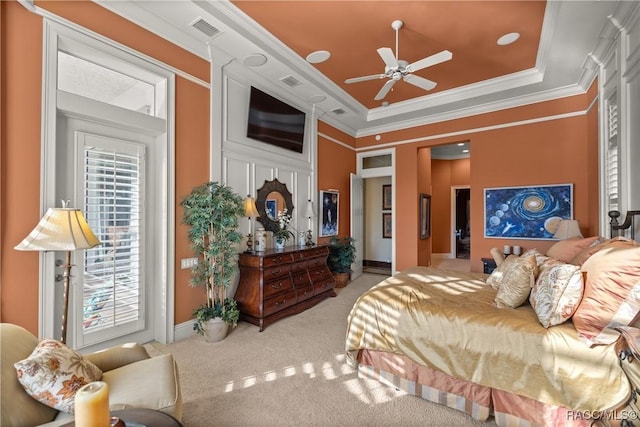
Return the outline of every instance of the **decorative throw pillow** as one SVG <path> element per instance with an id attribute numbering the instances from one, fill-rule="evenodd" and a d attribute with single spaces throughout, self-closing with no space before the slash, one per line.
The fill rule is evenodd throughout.
<path id="1" fill-rule="evenodd" d="M 51 339 L 45 339 L 39 343 L 28 358 L 13 364 L 17 371 L 18 380 L 28 394 L 35 399 L 44 404 L 60 411 L 73 413 L 75 393 L 78 389 L 92 381 L 99 381 L 102 377 L 102 371 L 79 353 L 59 342 Z"/>
<path id="2" fill-rule="evenodd" d="M 573 322 L 582 341 L 589 345 L 600 344 L 609 344 L 617 340 L 618 334 L 613 328 L 622 325 L 629 325 L 640 312 L 640 246 L 626 246 L 618 247 L 614 246 L 599 250 L 586 260 L 581 269 L 586 273 L 584 296 L 573 317 Z"/>
<path id="3" fill-rule="evenodd" d="M 552 258 L 540 253 L 535 247 L 524 252 L 521 256 L 523 257 L 527 257 L 533 255 L 535 256 L 538 269 L 540 269 L 545 262 L 552 259 Z M 539 275 L 540 271 L 538 271 Z"/>
<path id="4" fill-rule="evenodd" d="M 523 304 L 529 296 L 530 291 L 535 282 L 535 278 L 537 274 L 536 256 L 532 255 L 527 257 L 517 257 L 504 272 L 503 276 L 500 282 L 494 302 L 497 307 L 502 308 L 515 308 Z"/>
<path id="5" fill-rule="evenodd" d="M 573 315 L 581 301 L 584 289 L 583 276 L 580 267 L 558 261 L 545 263 L 545 268 L 541 271 L 531 292 L 529 300 L 542 326 L 546 328 L 563 323 Z"/>
<path id="6" fill-rule="evenodd" d="M 515 263 L 517 263 L 519 257 L 515 255 L 509 255 L 501 264 L 497 266 L 486 280 L 486 283 L 490 285 L 494 290 L 498 289 L 500 284 L 503 279 L 505 272 L 512 268 Z"/>
<path id="7" fill-rule="evenodd" d="M 581 266 L 590 256 L 602 249 L 609 247 L 622 247 L 637 246 L 637 242 L 634 241 L 625 237 L 620 236 L 611 239 L 607 239 L 603 237 L 599 237 L 589 246 L 575 256 L 570 262 L 572 264 Z"/>
<path id="8" fill-rule="evenodd" d="M 563 240 L 560 240 L 554 244 L 547 250 L 546 255 L 565 263 L 568 263 L 580 253 L 584 250 L 592 245 L 595 241 L 599 239 L 599 235 L 587 238 L 575 237 Z"/>

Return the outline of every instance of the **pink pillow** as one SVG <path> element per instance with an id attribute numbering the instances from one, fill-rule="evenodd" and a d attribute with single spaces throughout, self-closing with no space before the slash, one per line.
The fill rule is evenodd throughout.
<path id="1" fill-rule="evenodd" d="M 586 238 L 575 237 L 558 241 L 547 250 L 546 255 L 550 257 L 565 263 L 569 263 L 574 257 L 593 244 L 600 236 L 594 236 Z"/>
<path id="2" fill-rule="evenodd" d="M 611 246 L 600 249 L 585 261 L 581 269 L 586 275 L 584 295 L 582 300 L 573 316 L 573 322 L 578 332 L 579 338 L 588 345 L 601 344 L 610 344 L 617 339 L 618 333 L 611 328 L 618 326 L 631 324 L 640 311 L 640 246 L 630 246 L 616 247 L 616 241 Z"/>
<path id="3" fill-rule="evenodd" d="M 621 236 L 610 239 L 607 239 L 603 237 L 600 237 L 582 251 L 577 254 L 569 263 L 580 266 L 593 254 L 604 248 L 611 247 L 620 247 L 637 246 L 637 242 L 627 238 Z"/>

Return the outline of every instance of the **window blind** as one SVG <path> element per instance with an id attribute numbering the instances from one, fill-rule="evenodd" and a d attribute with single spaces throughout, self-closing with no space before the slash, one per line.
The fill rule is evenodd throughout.
<path id="1" fill-rule="evenodd" d="M 142 273 L 141 246 L 142 188 L 143 154 L 136 146 L 131 152 L 100 147 L 84 146 L 84 211 L 90 226 L 103 244 L 85 252 L 84 265 L 83 306 L 83 329 L 84 333 L 122 325 L 131 322 L 138 322 L 142 316 L 141 285 Z"/>

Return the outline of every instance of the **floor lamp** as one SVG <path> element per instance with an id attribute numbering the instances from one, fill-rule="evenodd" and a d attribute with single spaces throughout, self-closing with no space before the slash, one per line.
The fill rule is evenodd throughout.
<path id="1" fill-rule="evenodd" d="M 91 248 L 101 243 L 90 228 L 80 210 L 66 207 L 66 203 L 63 202 L 63 208 L 49 208 L 38 224 L 24 240 L 14 248 L 18 250 L 25 251 L 66 251 L 66 257 L 63 275 L 63 308 L 61 330 L 61 342 L 65 344 L 66 340 L 68 306 L 71 265 L 71 251 Z"/>

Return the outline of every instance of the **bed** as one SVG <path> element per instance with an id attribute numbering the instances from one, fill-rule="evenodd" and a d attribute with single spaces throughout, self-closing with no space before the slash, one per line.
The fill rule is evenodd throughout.
<path id="1" fill-rule="evenodd" d="M 532 248 L 520 257 L 510 257 L 491 274 L 442 270 L 428 267 L 410 268 L 382 281 L 359 297 L 349 314 L 346 339 L 347 360 L 359 373 L 428 400 L 466 412 L 479 421 L 493 417 L 499 426 L 543 425 L 547 426 L 590 425 L 594 418 L 618 416 L 631 394 L 630 383 L 621 368 L 613 347 L 618 336 L 613 327 L 623 324 L 632 324 L 640 310 L 640 246 L 632 239 L 613 235 L 606 238 L 570 239 L 556 243 L 544 255 Z M 515 282 L 522 290 L 527 280 L 526 299 L 521 303 L 523 291 L 513 292 Z M 612 215 L 612 234 L 624 229 Z"/>

